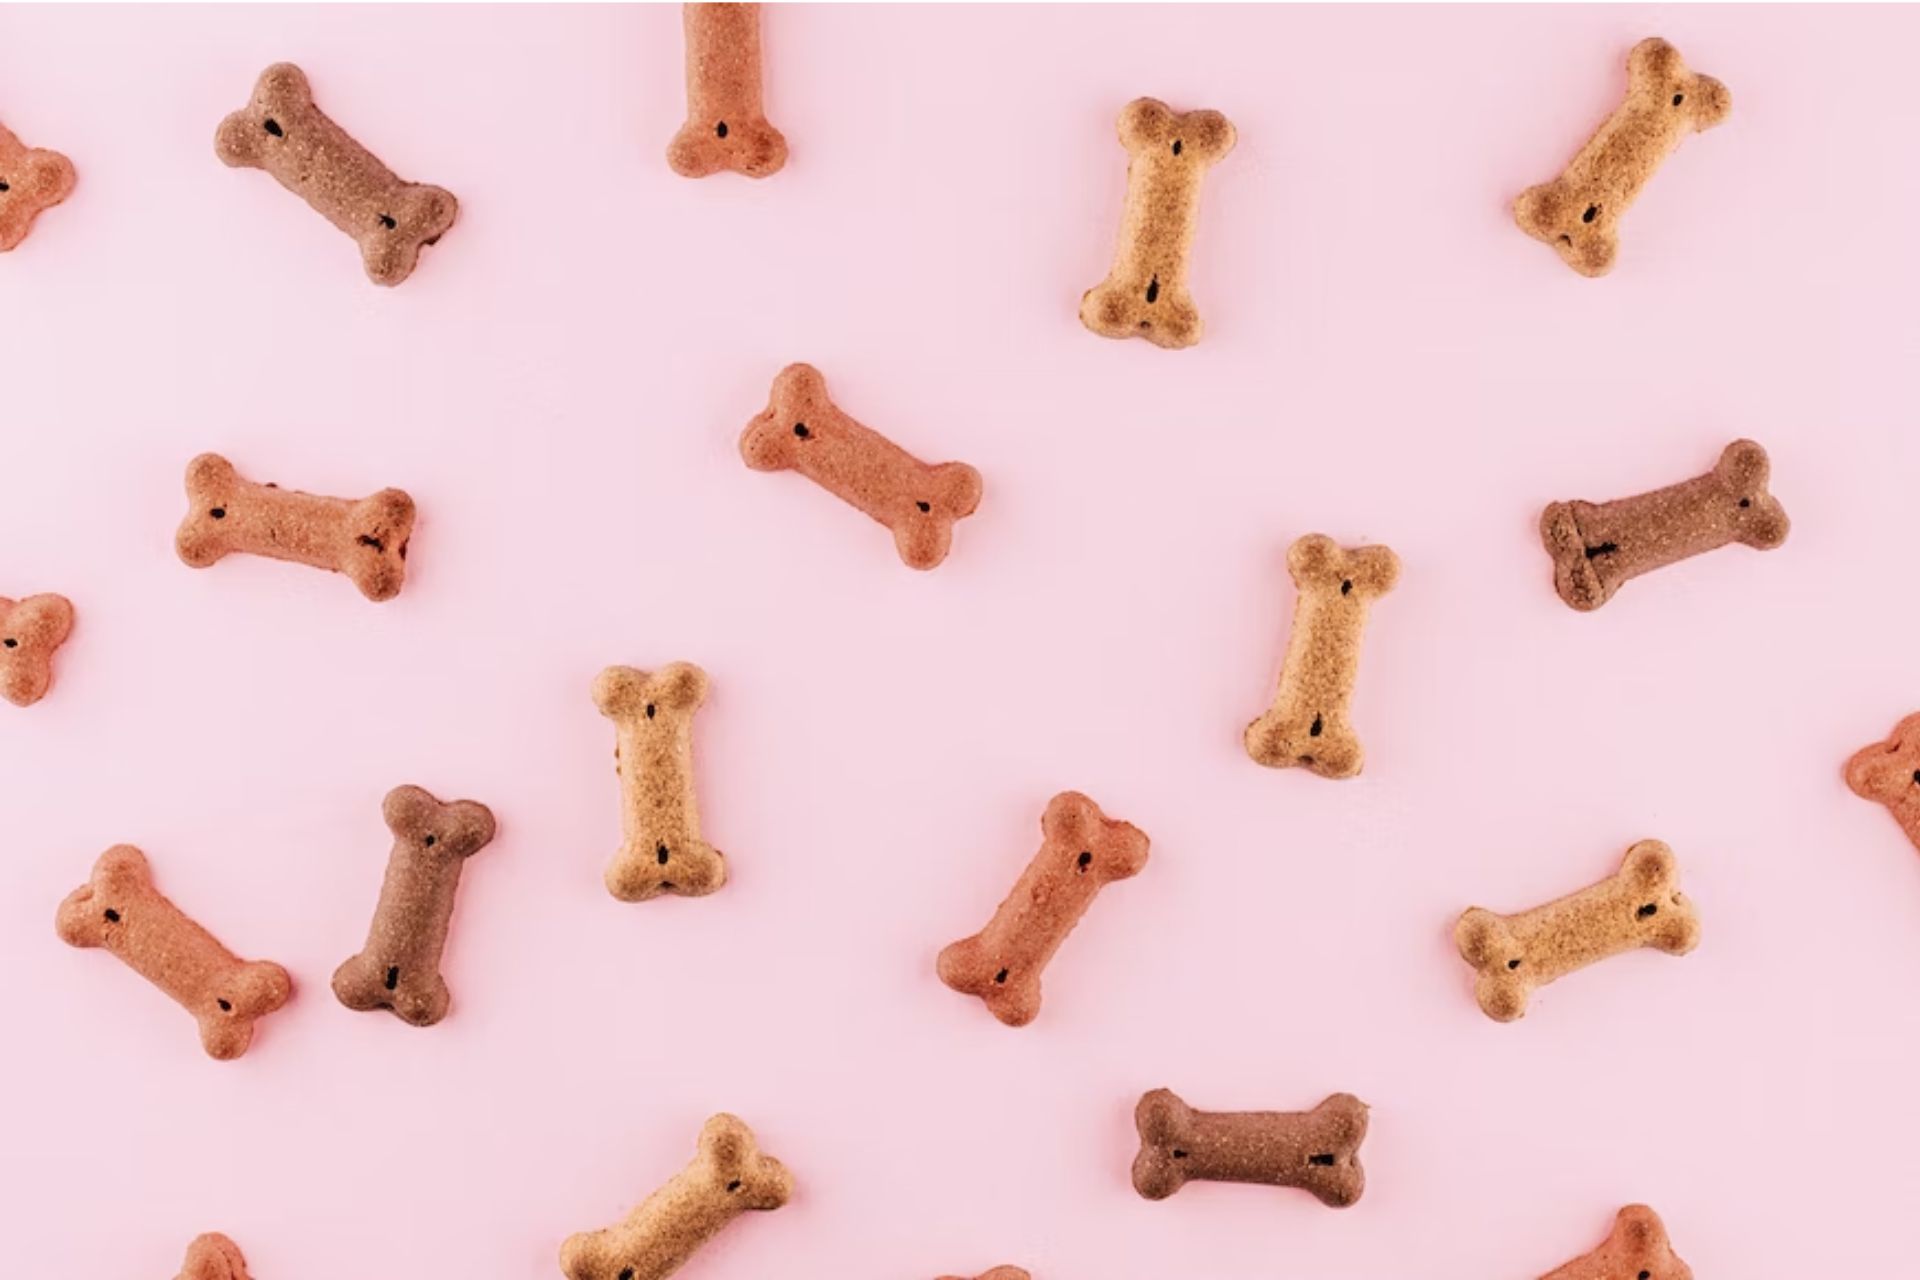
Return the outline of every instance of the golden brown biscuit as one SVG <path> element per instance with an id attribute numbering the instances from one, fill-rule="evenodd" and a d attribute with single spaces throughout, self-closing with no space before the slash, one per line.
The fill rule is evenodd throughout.
<path id="1" fill-rule="evenodd" d="M 1365 1174 L 1358 1155 L 1368 1129 L 1369 1107 L 1352 1094 L 1335 1093 L 1307 1112 L 1208 1112 L 1195 1110 L 1168 1089 L 1156 1089 L 1141 1097 L 1135 1116 L 1141 1145 L 1132 1170 L 1133 1185 L 1142 1198 L 1162 1200 L 1194 1180 L 1265 1184 L 1306 1190 L 1330 1207 L 1347 1207 L 1364 1193 Z"/>
<path id="2" fill-rule="evenodd" d="M 1674 1253 L 1662 1221 L 1652 1209 L 1644 1205 L 1630 1205 L 1620 1210 L 1607 1240 L 1591 1252 L 1548 1273 L 1542 1280 L 1693 1280 L 1690 1267 Z"/>
<path id="3" fill-rule="evenodd" d="M 187 1251 L 183 1268 L 177 1280 L 250 1280 L 244 1260 L 237 1246 L 226 1236 L 216 1233 L 206 1233 L 192 1241 Z"/>
<path id="4" fill-rule="evenodd" d="M 686 52 L 687 120 L 668 147 L 669 166 L 680 175 L 697 179 L 727 169 L 756 179 L 769 176 L 784 166 L 788 149 L 783 135 L 764 116 L 759 3 L 691 3 L 682 5 Z"/>
<path id="5" fill-rule="evenodd" d="M 1857 795 L 1885 806 L 1911 842 L 1920 848 L 1920 712 L 1903 718 L 1884 741 L 1861 749 L 1850 758 L 1845 771 L 1846 782 Z"/>
<path id="6" fill-rule="evenodd" d="M 623 844 L 607 868 L 604 879 L 611 894 L 624 901 L 644 901 L 666 893 L 699 897 L 713 892 L 727 883 L 729 866 L 721 852 L 702 840 L 696 796 L 691 736 L 693 716 L 705 700 L 709 681 L 704 671 L 691 663 L 673 663 L 653 673 L 619 665 L 604 669 L 594 681 L 593 698 L 600 712 L 617 723 L 616 768 L 621 782 Z"/>
<path id="7" fill-rule="evenodd" d="M 70 634 L 74 618 L 73 606 L 65 597 L 46 592 L 16 601 L 0 596 L 0 696 L 19 706 L 29 706 L 43 698 L 52 681 L 52 656 Z"/>
<path id="8" fill-rule="evenodd" d="M 75 184 L 75 169 L 66 156 L 51 150 L 26 147 L 5 125 L 0 125 L 0 252 L 11 251 L 24 240 L 40 212 L 61 202 L 70 194 Z"/>

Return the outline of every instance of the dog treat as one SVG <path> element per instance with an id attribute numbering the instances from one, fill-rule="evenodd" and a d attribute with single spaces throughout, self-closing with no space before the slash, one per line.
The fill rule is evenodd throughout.
<path id="1" fill-rule="evenodd" d="M 679 175 L 697 179 L 726 169 L 754 178 L 767 177 L 785 166 L 788 144 L 764 115 L 759 3 L 691 3 L 682 5 L 686 48 L 687 120 L 668 147 L 669 165 Z"/>
<path id="2" fill-rule="evenodd" d="M 235 1243 L 227 1237 L 216 1232 L 198 1236 L 189 1246 L 179 1280 L 249 1280 L 244 1259 Z"/>
<path id="3" fill-rule="evenodd" d="M 1504 1023 L 1524 1016 L 1531 992 L 1561 977 L 1618 953 L 1649 946 L 1677 956 L 1690 952 L 1699 941 L 1700 923 L 1692 903 L 1679 891 L 1679 868 L 1671 848 L 1657 840 L 1642 840 L 1628 850 L 1618 873 L 1572 894 L 1516 915 L 1500 915 L 1478 907 L 1467 910 L 1457 922 L 1454 936 L 1460 955 L 1477 970 L 1476 997 L 1486 1015 Z"/>
<path id="4" fill-rule="evenodd" d="M 404 282 L 414 271 L 421 248 L 436 243 L 455 221 L 458 206 L 454 195 L 440 187 L 403 181 L 315 105 L 308 79 L 298 66 L 284 62 L 270 67 L 258 78 L 250 105 L 224 118 L 216 134 L 216 153 L 228 166 L 262 168 L 359 244 L 367 276 L 378 284 L 390 286 Z"/>
<path id="5" fill-rule="evenodd" d="M 604 873 L 608 890 L 622 901 L 644 901 L 666 893 L 700 897 L 721 888 L 729 877 L 724 854 L 702 840 L 693 771 L 692 720 L 707 695 L 708 676 L 691 663 L 674 663 L 652 673 L 621 665 L 605 668 L 594 681 L 593 698 L 600 712 L 616 722 L 616 770 L 621 780 L 623 843 Z"/>
<path id="6" fill-rule="evenodd" d="M 0 596 L 0 695 L 18 706 L 27 706 L 41 700 L 52 681 L 52 655 L 70 634 L 74 617 L 73 607 L 65 597 L 47 592 L 17 601 Z"/>
<path id="7" fill-rule="evenodd" d="M 973 1280 L 1031 1280 L 1030 1273 L 1021 1268 L 1010 1266 L 994 1267 Z M 964 1277 L 941 1277 L 941 1280 L 965 1280 Z"/>
<path id="8" fill-rule="evenodd" d="M 1548 1273 L 1542 1280 L 1692 1280 L 1692 1269 L 1674 1253 L 1662 1221 L 1652 1209 L 1644 1205 L 1630 1205 L 1620 1210 L 1607 1240 L 1595 1250 Z"/>
<path id="9" fill-rule="evenodd" d="M 192 1013 L 198 1021 L 203 1046 L 209 1055 L 222 1061 L 239 1057 L 250 1045 L 256 1020 L 280 1008 L 291 996 L 291 981 L 285 968 L 268 961 L 242 961 L 155 889 L 146 857 L 132 845 L 113 846 L 97 860 L 89 882 L 69 894 L 57 911 L 56 928 L 61 938 L 74 947 L 105 947 Z"/>
<path id="10" fill-rule="evenodd" d="M 1176 113 L 1155 98 L 1140 98 L 1128 104 L 1118 119 L 1118 138 L 1129 154 L 1126 199 L 1114 264 L 1106 280 L 1084 294 L 1079 314 L 1085 327 L 1109 338 L 1143 337 L 1164 348 L 1186 348 L 1201 340 L 1203 325 L 1185 282 L 1196 227 L 1201 186 L 1206 172 L 1234 148 L 1236 130 L 1221 112 L 1209 110 Z"/>
<path id="11" fill-rule="evenodd" d="M 1288 570 L 1299 591 L 1289 643 L 1282 665 L 1278 689 L 1270 709 L 1247 726 L 1243 742 L 1251 759 L 1274 768 L 1301 766 L 1325 778 L 1346 778 L 1360 773 L 1365 753 L 1347 717 L 1370 603 L 1393 588 L 1400 568 L 1397 557 L 1388 547 L 1375 545 L 1345 549 L 1324 535 L 1310 534 L 1295 541 L 1288 552 Z"/>
<path id="12" fill-rule="evenodd" d="M 1780 546 L 1789 532 L 1789 520 L 1780 503 L 1767 492 L 1770 464 L 1764 448 L 1748 439 L 1729 443 L 1711 472 L 1655 491 L 1599 504 L 1580 501 L 1550 503 L 1541 517 L 1541 538 L 1554 563 L 1555 590 L 1574 609 L 1588 612 L 1606 603 L 1624 582 L 1643 573 L 1736 542 L 1764 551 Z"/>
<path id="13" fill-rule="evenodd" d="M 369 600 L 384 601 L 398 594 L 403 586 L 407 551 L 415 514 L 413 499 L 400 489 L 387 488 L 359 501 L 307 494 L 242 479 L 226 459 L 210 453 L 197 456 L 186 469 L 186 487 L 190 507 L 176 535 L 176 551 L 187 565 L 201 569 L 234 552 L 250 553 L 344 573 Z"/>
<path id="14" fill-rule="evenodd" d="M 1150 1200 L 1166 1199 L 1192 1180 L 1267 1184 L 1306 1190 L 1331 1207 L 1345 1207 L 1357 1202 L 1365 1189 L 1365 1173 L 1357 1154 L 1368 1130 L 1368 1107 L 1352 1094 L 1335 1093 L 1307 1112 L 1207 1112 L 1193 1109 L 1170 1090 L 1160 1088 L 1143 1095 L 1136 1108 L 1136 1126 L 1142 1143 L 1131 1173 L 1138 1194 Z"/>
<path id="15" fill-rule="evenodd" d="M 696 1156 L 690 1164 L 651 1195 L 616 1227 L 573 1235 L 564 1242 L 560 1256 L 562 1270 L 570 1280 L 662 1280 L 675 1272 L 704 1244 L 745 1210 L 775 1210 L 786 1203 L 792 1192 L 792 1176 L 780 1162 L 759 1152 L 752 1130 L 739 1118 L 723 1113 L 709 1118 L 700 1134 Z"/>
<path id="16" fill-rule="evenodd" d="M 492 841 L 496 826 L 490 809 L 476 801 L 441 802 L 419 786 L 403 785 L 387 793 L 382 815 L 395 838 L 365 949 L 339 966 L 332 979 L 333 990 L 341 1003 L 354 1010 L 389 1009 L 406 1022 L 423 1027 L 439 1022 L 447 1013 L 451 994 L 439 969 L 464 861 Z"/>
<path id="17" fill-rule="evenodd" d="M 1845 773 L 1848 785 L 1857 795 L 1885 806 L 1911 842 L 1920 848 L 1920 712 L 1901 719 L 1887 739 L 1856 752 L 1848 762 Z"/>
<path id="18" fill-rule="evenodd" d="M 1081 793 L 1069 791 L 1054 796 L 1042 817 L 1043 843 L 983 931 L 945 947 L 937 958 L 940 979 L 955 991 L 980 997 L 995 1017 L 1010 1026 L 1024 1026 L 1038 1015 L 1042 997 L 1041 980 L 1044 969 L 1104 884 L 1138 875 L 1148 859 L 1148 836 L 1130 824 L 1106 818 L 1097 804 Z"/>
<path id="19" fill-rule="evenodd" d="M 0 252 L 12 250 L 26 237 L 39 213 L 63 201 L 75 186 L 75 170 L 66 156 L 51 150 L 26 147 L 5 125 L 0 125 Z"/>
<path id="20" fill-rule="evenodd" d="M 1723 121 L 1730 110 L 1730 93 L 1719 80 L 1690 72 L 1675 48 L 1663 39 L 1651 38 L 1639 42 L 1629 53 L 1627 95 L 1556 180 L 1524 191 L 1512 206 L 1517 224 L 1528 234 L 1552 246 L 1566 263 L 1583 276 L 1598 277 L 1611 270 L 1618 247 L 1618 222 L 1661 164 L 1690 132 L 1703 131 Z"/>
<path id="21" fill-rule="evenodd" d="M 916 569 L 936 568 L 948 554 L 954 522 L 975 512 L 982 495 L 982 478 L 971 465 L 955 462 L 928 465 L 844 413 L 829 399 L 823 376 L 812 365 L 792 364 L 774 379 L 768 408 L 752 420 L 741 437 L 740 450 L 748 466 L 761 471 L 795 470 L 892 530 L 902 561 Z"/>

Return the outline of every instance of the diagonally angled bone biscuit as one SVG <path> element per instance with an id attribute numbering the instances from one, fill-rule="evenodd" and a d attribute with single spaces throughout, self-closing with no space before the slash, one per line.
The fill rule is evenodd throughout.
<path id="1" fill-rule="evenodd" d="M 1629 1205 L 1620 1210 L 1607 1240 L 1591 1252 L 1548 1273 L 1542 1280 L 1694 1280 L 1691 1268 L 1674 1253 L 1662 1220 L 1646 1205 Z"/>
<path id="2" fill-rule="evenodd" d="M 1266 1184 L 1305 1190 L 1331 1207 L 1346 1207 L 1356 1202 L 1364 1192 L 1365 1174 L 1358 1155 L 1368 1129 L 1368 1107 L 1352 1094 L 1335 1093 L 1307 1112 L 1209 1112 L 1193 1109 L 1170 1090 L 1157 1088 L 1140 1098 L 1135 1117 L 1141 1144 L 1131 1174 L 1138 1194 L 1154 1201 L 1170 1196 L 1191 1180 Z"/>
<path id="3" fill-rule="evenodd" d="M 699 897 L 721 888 L 729 878 L 725 856 L 702 839 L 694 776 L 691 721 L 706 697 L 709 681 L 704 671 L 691 663 L 673 663 L 652 673 L 625 666 L 607 667 L 595 680 L 592 693 L 598 710 L 617 724 L 616 767 L 621 782 L 623 843 L 604 873 L 608 890 L 622 901 L 644 901 L 666 893 Z"/>
<path id="4" fill-rule="evenodd" d="M 728 170 L 758 179 L 771 175 L 784 166 L 788 149 L 783 135 L 765 118 L 762 89 L 761 6 L 756 3 L 690 3 L 682 5 L 686 48 L 687 120 L 668 148 L 669 165 L 679 175 L 697 178 Z"/>
<path id="5" fill-rule="evenodd" d="M 1920 848 L 1920 712 L 1903 718 L 1885 741 L 1862 748 L 1851 757 L 1845 771 L 1846 782 L 1857 795 L 1885 806 L 1911 842 Z"/>
<path id="6" fill-rule="evenodd" d="M 0 696 L 19 706 L 29 706 L 43 698 L 52 682 L 52 656 L 70 635 L 74 617 L 73 605 L 63 596 L 45 592 L 16 601 L 0 596 Z"/>
<path id="7" fill-rule="evenodd" d="M 75 185 L 75 169 L 66 156 L 52 150 L 26 147 L 5 125 L 0 125 L 0 252 L 11 251 L 23 241 L 41 212 L 65 200 Z"/>
<path id="8" fill-rule="evenodd" d="M 235 1243 L 224 1235 L 217 1233 L 206 1233 L 192 1241 L 187 1251 L 183 1268 L 177 1280 L 250 1280 L 244 1259 Z"/>

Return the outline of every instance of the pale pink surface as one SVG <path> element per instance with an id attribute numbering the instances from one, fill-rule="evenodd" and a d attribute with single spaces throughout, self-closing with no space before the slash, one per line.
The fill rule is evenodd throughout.
<path id="1" fill-rule="evenodd" d="M 1018 1261 L 1042 1280 L 1530 1277 L 1597 1243 L 1621 1202 L 1651 1201 L 1702 1280 L 1909 1277 L 1920 1176 L 1920 859 L 1885 813 L 1844 790 L 1841 763 L 1920 704 L 1913 542 L 1920 14 L 1620 7 L 1588 10 L 782 9 L 768 15 L 769 113 L 793 144 L 788 169 L 764 183 L 673 177 L 662 152 L 682 117 L 680 18 L 673 9 L 8 10 L 0 19 L 0 120 L 76 161 L 80 184 L 0 266 L 1 592 L 64 591 L 80 616 L 45 703 L 0 710 L 0 962 L 10 976 L 0 1095 L 0 1190 L 9 1272 L 32 1277 L 169 1276 L 197 1231 L 227 1231 L 270 1280 L 553 1277 L 562 1237 L 613 1220 L 685 1160 L 709 1111 L 737 1110 L 799 1178 L 793 1204 L 729 1230 L 685 1275 L 915 1278 Z M 461 221 L 397 292 L 368 284 L 351 243 L 263 174 L 222 168 L 211 135 L 274 59 L 301 62 L 325 108 L 401 173 L 457 192 Z M 1208 180 L 1192 285 L 1209 334 L 1184 354 L 1087 335 L 1075 307 L 1108 266 L 1124 181 L 1113 116 L 1138 93 L 1227 112 L 1240 145 Z M 599 879 L 618 837 L 611 731 L 587 695 L 601 665 L 697 660 L 714 680 L 696 731 L 709 836 L 732 857 L 734 881 L 708 900 L 618 904 Z M 1534 523 L 1550 498 L 1609 498 L 1695 474 L 1742 433 L 1767 444 L 1795 531 L 1779 552 L 1727 551 L 1635 582 L 1593 617 L 1558 602 Z M 1484 1018 L 1448 934 L 1465 905 L 1519 909 L 1603 875 L 1644 835 L 1673 844 L 1706 929 L 1695 955 L 1629 955 L 1550 988 L 1514 1027 Z M 1349 784 L 1253 766 L 1239 732 L 1268 699 L 1292 608 L 1284 548 L 1310 529 L 1395 547 L 1403 583 L 1374 610 L 1355 711 L 1369 767 Z M 734 441 L 783 363 L 818 363 L 845 409 L 925 457 L 977 464 L 987 498 L 931 576 L 903 569 L 886 532 L 797 478 L 749 472 Z M 1627 48 L 1656 32 L 1733 90 L 1731 121 L 1685 144 L 1627 219 L 1616 273 L 1585 281 L 1510 224 L 1509 198 L 1554 174 L 1620 95 Z M 205 1059 L 189 1018 L 106 955 L 60 944 L 53 907 L 114 841 L 143 846 L 164 889 L 239 952 L 285 962 L 298 991 L 235 1065 Z M 327 977 L 362 941 L 389 846 L 379 798 L 402 780 L 492 805 L 501 836 L 468 867 L 448 958 L 453 1015 L 426 1032 L 338 1006 Z M 981 925 L 1038 844 L 1041 807 L 1071 786 L 1152 835 L 1150 865 L 1103 895 L 1049 973 L 1040 1021 L 1012 1031 L 934 979 L 936 949 Z M 1374 1104 L 1366 1199 L 1345 1213 L 1272 1189 L 1197 1186 L 1150 1204 L 1129 1188 L 1134 1099 L 1161 1084 L 1208 1108 L 1304 1107 L 1341 1088 Z M 349 496 L 400 484 L 422 509 L 404 594 L 375 607 L 340 578 L 250 558 L 189 571 L 172 554 L 185 461 L 209 448 L 254 477 Z"/>

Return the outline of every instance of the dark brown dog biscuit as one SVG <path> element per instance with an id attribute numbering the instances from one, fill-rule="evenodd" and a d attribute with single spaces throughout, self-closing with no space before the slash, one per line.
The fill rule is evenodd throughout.
<path id="1" fill-rule="evenodd" d="M 365 949 L 339 966 L 331 983 L 340 1002 L 353 1010 L 388 1009 L 415 1026 L 433 1025 L 445 1016 L 451 999 L 448 986 L 439 970 L 464 861 L 492 841 L 496 828 L 488 807 L 475 801 L 441 802 L 419 786 L 404 785 L 389 791 L 383 803 L 384 818 L 395 838 Z"/>
<path id="2" fill-rule="evenodd" d="M 1368 1129 L 1368 1106 L 1349 1093 L 1334 1093 L 1309 1112 L 1206 1112 L 1193 1109 L 1168 1089 L 1157 1089 L 1142 1096 L 1135 1117 L 1141 1145 L 1131 1173 L 1135 1188 L 1145 1199 L 1162 1200 L 1194 1180 L 1267 1184 L 1305 1190 L 1332 1208 L 1355 1204 L 1364 1191 L 1365 1175 L 1358 1154 Z"/>
<path id="3" fill-rule="evenodd" d="M 764 116 L 759 3 L 691 3 L 682 5 L 686 47 L 687 120 L 667 149 L 670 167 L 681 176 L 697 178 L 728 170 L 759 179 L 783 168 L 788 151 L 784 136 Z"/>
<path id="4" fill-rule="evenodd" d="M 74 617 L 73 607 L 65 597 L 47 592 L 17 601 L 0 596 L 0 696 L 19 706 L 28 706 L 42 699 L 52 682 L 52 655 L 70 634 Z"/>
<path id="5" fill-rule="evenodd" d="M 244 1259 L 235 1243 L 227 1237 L 216 1232 L 198 1236 L 189 1246 L 179 1280 L 249 1280 Z"/>
<path id="6" fill-rule="evenodd" d="M 1730 111 L 1730 93 L 1718 80 L 1690 72 L 1675 48 L 1664 40 L 1653 38 L 1638 43 L 1628 56 L 1628 88 L 1624 102 L 1606 120 L 1556 180 L 1527 190 L 1513 203 L 1514 218 L 1524 231 L 1554 248 L 1568 265 L 1583 275 L 1596 278 L 1610 270 L 1618 250 L 1618 221 L 1659 167 L 1688 134 L 1718 125 Z"/>
<path id="7" fill-rule="evenodd" d="M 1114 264 L 1106 280 L 1084 294 L 1079 314 L 1084 325 L 1094 333 L 1113 338 L 1141 337 L 1167 349 L 1194 345 L 1202 337 L 1202 320 L 1186 286 L 1188 262 L 1197 223 L 1201 185 L 1207 171 L 1232 150 L 1237 137 L 1233 126 L 1219 111 L 1205 110 L 1177 113 L 1155 98 L 1140 98 L 1128 104 L 1118 119 L 1118 137 L 1129 154 L 1126 199 Z"/>
<path id="8" fill-rule="evenodd" d="M 1599 504 L 1580 501 L 1550 503 L 1539 524 L 1543 543 L 1554 562 L 1556 591 L 1567 604 L 1580 611 L 1592 611 L 1607 602 L 1624 582 L 1643 573 L 1736 542 L 1764 551 L 1780 546 L 1787 536 L 1790 522 L 1780 503 L 1767 492 L 1771 466 L 1764 448 L 1751 440 L 1738 440 L 1727 446 L 1711 472 L 1655 491 Z"/>
<path id="9" fill-rule="evenodd" d="M 784 369 L 774 381 L 768 408 L 749 423 L 740 440 L 741 454 L 749 466 L 760 471 L 795 470 L 892 530 L 901 559 L 912 568 L 932 569 L 948 555 L 954 522 L 975 512 L 982 495 L 982 478 L 972 466 L 956 462 L 928 465 L 844 413 L 829 400 L 823 376 L 810 365 L 794 364 Z"/>
<path id="10" fill-rule="evenodd" d="M 1630 1205 L 1620 1210 L 1607 1240 L 1595 1250 L 1548 1273 L 1542 1280 L 1692 1280 L 1693 1272 L 1673 1251 L 1664 1224 L 1652 1209 L 1644 1205 Z"/>
<path id="11" fill-rule="evenodd" d="M 725 885 L 729 871 L 723 854 L 702 840 L 693 769 L 692 720 L 707 695 L 708 677 L 698 666 L 675 662 L 653 673 L 622 666 L 606 667 L 594 681 L 593 698 L 601 713 L 617 723 L 616 768 L 621 782 L 623 844 L 604 873 L 608 890 L 622 901 L 644 901 L 666 893 L 701 897 Z"/>
<path id="12" fill-rule="evenodd" d="M 983 931 L 948 946 L 938 955 L 937 968 L 941 980 L 955 991 L 980 997 L 996 1018 L 1012 1027 L 1031 1023 L 1041 1007 L 1043 971 L 1104 884 L 1138 875 L 1148 859 L 1148 836 L 1130 824 L 1106 818 L 1097 804 L 1083 794 L 1069 791 L 1054 796 L 1042 818 L 1043 843 Z"/>
<path id="13" fill-rule="evenodd" d="M 55 151 L 26 147 L 5 125 L 0 125 L 0 252 L 12 250 L 24 240 L 40 212 L 61 202 L 71 193 L 75 183 L 75 170 L 67 157 Z"/>
<path id="14" fill-rule="evenodd" d="M 281 62 L 262 72 L 248 106 L 224 118 L 216 134 L 216 152 L 228 166 L 262 168 L 359 244 L 367 276 L 379 285 L 398 285 L 414 271 L 421 247 L 433 244 L 455 223 L 458 205 L 453 195 L 440 187 L 403 181 L 315 105 L 306 75 L 295 65 Z"/>
<path id="15" fill-rule="evenodd" d="M 414 502 L 404 491 L 388 488 L 360 500 L 325 497 L 243 480 L 226 459 L 211 453 L 195 457 L 186 470 L 186 489 L 190 507 L 176 535 L 176 549 L 183 562 L 196 568 L 209 566 L 231 552 L 255 554 L 339 572 L 347 576 L 369 600 L 384 601 L 398 594 L 404 582 L 407 551 L 415 516 Z"/>
<path id="16" fill-rule="evenodd" d="M 561 1269 L 569 1280 L 663 1280 L 679 1269 L 697 1250 L 744 1211 L 778 1209 L 792 1194 L 792 1176 L 779 1161 L 760 1153 L 751 1130 L 739 1118 L 723 1113 L 709 1119 L 701 1132 L 694 1160 L 644 1201 L 619 1225 L 568 1237 L 560 1253 Z"/>
<path id="17" fill-rule="evenodd" d="M 282 1007 L 291 996 L 291 981 L 284 967 L 268 961 L 240 961 L 206 930 L 155 889 L 146 857 L 135 847 L 123 844 L 107 850 L 96 862 L 90 880 L 63 900 L 55 917 L 58 936 L 75 947 L 104 947 L 191 1012 L 198 1022 L 203 1046 L 210 1056 L 223 1060 L 238 1058 L 250 1045 L 256 1020 Z"/>
<path id="18" fill-rule="evenodd" d="M 1845 772 L 1846 782 L 1857 795 L 1885 806 L 1911 842 L 1920 848 L 1920 712 L 1901 719 L 1887 739 L 1857 751 L 1848 762 Z"/>

